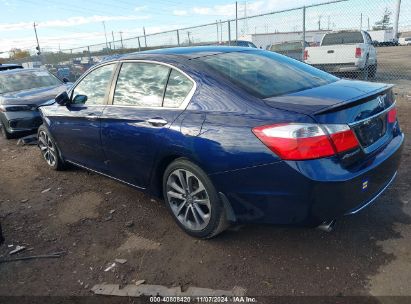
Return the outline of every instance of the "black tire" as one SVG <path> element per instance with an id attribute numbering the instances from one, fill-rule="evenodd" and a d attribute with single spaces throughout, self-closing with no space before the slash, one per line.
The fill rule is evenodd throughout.
<path id="1" fill-rule="evenodd" d="M 6 128 L 5 127 L 2 122 L 0 122 L 0 126 L 2 137 L 6 139 L 12 139 L 14 138 L 14 134 L 8 132 Z"/>
<path id="2" fill-rule="evenodd" d="M 374 79 L 376 75 L 377 69 L 377 64 L 373 64 L 375 65 L 372 65 L 369 67 L 368 76 L 369 79 Z"/>
<path id="3" fill-rule="evenodd" d="M 38 130 L 37 136 L 38 138 L 38 144 L 40 151 L 48 166 L 50 168 L 57 171 L 65 170 L 65 163 L 61 156 L 60 152 L 56 144 L 54 139 L 48 130 L 44 125 L 41 125 Z M 50 154 L 54 157 L 54 161 L 51 161 Z M 49 157 L 45 156 L 47 151 L 49 153 Z M 46 135 L 46 138 L 43 136 Z"/>
<path id="4" fill-rule="evenodd" d="M 362 68 L 360 75 L 361 73 L 361 79 L 364 80 L 368 80 L 370 71 L 370 66 L 368 62 L 369 60 L 368 54 L 366 60 L 363 70 Z"/>
<path id="5" fill-rule="evenodd" d="M 209 239 L 219 234 L 228 228 L 229 224 L 226 215 L 223 203 L 220 198 L 211 181 L 206 174 L 201 168 L 184 158 L 181 158 L 176 160 L 167 167 L 163 176 L 163 193 L 165 202 L 174 219 L 181 229 L 191 236 L 203 239 Z M 192 229 L 181 222 L 173 210 L 174 203 L 169 200 L 168 191 L 173 190 L 167 182 L 172 180 L 173 176 L 180 170 L 191 173 L 193 175 L 189 177 L 200 183 L 205 189 L 203 193 L 207 198 L 211 208 L 209 208 L 209 218 L 207 224 L 203 223 L 206 226 L 201 229 Z M 192 207 L 192 218 L 194 219 L 195 210 L 199 205 L 196 208 Z M 188 198 L 186 198 L 182 204 L 187 205 Z M 192 202 L 193 206 L 197 200 L 193 200 Z M 194 188 L 193 184 L 190 188 Z M 188 205 L 185 209 L 189 209 Z M 186 197 L 188 192 L 186 190 Z"/>

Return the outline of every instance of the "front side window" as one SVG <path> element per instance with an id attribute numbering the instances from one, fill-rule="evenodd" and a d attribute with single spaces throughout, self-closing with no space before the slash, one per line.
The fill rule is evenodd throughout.
<path id="1" fill-rule="evenodd" d="M 74 89 L 72 97 L 72 102 L 75 104 L 83 104 L 87 103 L 87 105 L 100 105 L 104 104 L 104 100 L 107 89 L 110 83 L 111 78 L 112 74 L 115 64 L 109 64 L 95 69 L 85 76 Z"/>
<path id="2" fill-rule="evenodd" d="M 168 66 L 150 63 L 128 62 L 130 63 L 123 63 L 119 74 L 114 95 L 113 105 L 130 105 L 144 107 L 162 107 L 163 96 L 170 70 Z"/>
<path id="3" fill-rule="evenodd" d="M 178 108 L 184 101 L 187 96 L 190 92 L 193 87 L 193 82 L 184 75 L 176 70 L 173 69 L 170 74 L 164 98 L 163 106 L 165 107 Z"/>
<path id="4" fill-rule="evenodd" d="M 2 94 L 32 89 L 46 87 L 62 85 L 61 81 L 47 71 L 45 70 L 36 70 L 26 71 L 22 69 L 15 73 L 5 73 L 0 75 L 0 94 Z"/>
<path id="5" fill-rule="evenodd" d="M 260 51 L 243 51 L 239 52 L 220 53 L 215 55 L 202 57 L 198 59 L 205 63 L 211 70 L 247 91 L 251 94 L 259 98 L 266 98 L 286 94 L 324 85 L 338 80 L 338 78 L 332 75 L 305 64 L 272 52 Z"/>

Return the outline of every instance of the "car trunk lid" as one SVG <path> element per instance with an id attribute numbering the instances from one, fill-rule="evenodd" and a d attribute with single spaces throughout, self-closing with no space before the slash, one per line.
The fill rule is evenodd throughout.
<path id="1" fill-rule="evenodd" d="M 355 134 L 362 148 L 365 153 L 371 153 L 385 142 L 387 142 L 392 134 L 392 126 L 387 124 L 388 112 L 394 105 L 394 97 L 391 89 L 392 85 L 358 81 L 340 80 L 330 84 L 282 96 L 265 99 L 265 103 L 276 108 L 292 111 L 309 115 L 320 124 L 348 124 Z"/>

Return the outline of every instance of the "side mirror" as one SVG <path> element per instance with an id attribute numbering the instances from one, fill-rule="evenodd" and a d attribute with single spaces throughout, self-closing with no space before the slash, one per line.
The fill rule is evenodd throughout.
<path id="1" fill-rule="evenodd" d="M 56 103 L 63 106 L 68 104 L 70 103 L 70 99 L 67 92 L 65 91 L 61 93 L 55 97 L 55 101 L 58 102 Z"/>
<path id="2" fill-rule="evenodd" d="M 73 99 L 72 103 L 75 104 L 85 104 L 88 98 L 86 95 L 76 95 Z"/>
<path id="3" fill-rule="evenodd" d="M 62 79 L 63 83 L 68 83 L 69 81 L 69 79 L 68 79 L 65 77 Z"/>

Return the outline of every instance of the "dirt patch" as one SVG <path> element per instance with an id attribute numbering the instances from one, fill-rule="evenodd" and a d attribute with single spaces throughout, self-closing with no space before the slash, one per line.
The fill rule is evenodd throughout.
<path id="1" fill-rule="evenodd" d="M 70 224 L 74 223 L 83 219 L 89 219 L 96 218 L 100 215 L 97 209 L 103 200 L 102 196 L 98 193 L 94 192 L 84 192 L 76 195 L 64 201 L 60 210 L 58 214 L 58 218 L 61 222 L 66 224 Z"/>
<path id="2" fill-rule="evenodd" d="M 138 236 L 134 234 L 131 234 L 127 239 L 118 249 L 118 251 L 126 251 L 128 252 L 142 250 L 156 250 L 160 248 L 160 243 L 155 242 L 145 238 Z"/>

